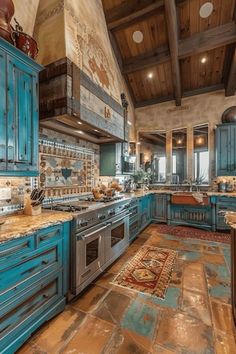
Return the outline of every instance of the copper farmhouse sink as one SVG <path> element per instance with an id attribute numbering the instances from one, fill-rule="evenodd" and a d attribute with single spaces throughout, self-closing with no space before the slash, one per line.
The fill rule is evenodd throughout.
<path id="1" fill-rule="evenodd" d="M 209 205 L 210 203 L 209 197 L 205 194 L 201 194 L 189 192 L 175 192 L 171 197 L 171 202 L 172 204 L 187 205 Z M 199 196 L 200 198 L 197 197 Z M 201 197 L 202 195 L 202 199 Z"/>

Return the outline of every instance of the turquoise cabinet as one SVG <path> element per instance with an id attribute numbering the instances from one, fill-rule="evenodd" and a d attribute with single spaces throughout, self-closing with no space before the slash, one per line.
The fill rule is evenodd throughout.
<path id="1" fill-rule="evenodd" d="M 211 206 L 199 206 L 183 205 L 171 204 L 170 211 L 170 224 L 173 225 L 187 225 L 195 227 L 199 227 L 205 229 L 212 229 L 212 210 L 213 210 Z"/>
<path id="2" fill-rule="evenodd" d="M 42 67 L 23 53 L 10 44 L 0 38 L 0 70 L 1 74 L 0 89 L 0 176 L 34 176 L 38 175 L 38 83 L 38 74 Z"/>
<path id="3" fill-rule="evenodd" d="M 100 175 L 103 176 L 115 176 L 119 174 L 121 174 L 121 144 L 118 144 L 113 143 L 109 144 L 105 144 L 100 146 Z"/>
<path id="4" fill-rule="evenodd" d="M 163 222 L 167 222 L 168 201 L 168 195 L 166 194 L 156 194 L 153 196 L 151 212 L 152 212 L 152 217 L 153 221 Z"/>
<path id="5" fill-rule="evenodd" d="M 228 176 L 236 174 L 236 124 L 222 124 L 217 126 L 216 133 L 216 176 Z"/>
<path id="6" fill-rule="evenodd" d="M 36 233 L 31 235 L 0 244 L 0 301 L 1 305 L 0 310 L 0 353 L 6 354 L 15 352 L 30 336 L 38 327 L 64 309 L 65 305 L 65 297 L 68 291 L 69 259 L 70 223 L 66 223 L 57 225 L 43 229 Z"/>
<path id="7" fill-rule="evenodd" d="M 139 206 L 138 204 L 139 212 L 139 229 L 140 231 L 146 227 L 151 221 L 151 205 L 152 195 L 146 195 L 148 196 L 140 197 L 138 200 Z"/>

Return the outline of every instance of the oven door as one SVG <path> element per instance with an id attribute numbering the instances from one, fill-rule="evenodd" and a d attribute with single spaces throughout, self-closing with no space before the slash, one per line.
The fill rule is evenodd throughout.
<path id="1" fill-rule="evenodd" d="M 105 242 L 105 262 L 112 262 L 120 256 L 128 246 L 129 244 L 129 213 L 128 215 L 127 213 L 122 216 L 117 217 L 112 219 L 109 223 L 109 226 L 108 231 L 106 235 Z"/>
<path id="2" fill-rule="evenodd" d="M 73 288 L 78 288 L 83 283 L 87 282 L 86 286 L 90 283 L 90 279 L 103 265 L 105 261 L 104 254 L 104 240 L 106 233 L 108 230 L 108 225 L 100 225 L 101 226 L 97 226 L 84 231 L 81 233 L 76 234 L 76 240 L 75 261 L 74 268 L 75 272 Z"/>

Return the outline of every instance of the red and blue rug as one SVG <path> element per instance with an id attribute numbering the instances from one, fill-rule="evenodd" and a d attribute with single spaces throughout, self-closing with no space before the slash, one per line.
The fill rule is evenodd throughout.
<path id="1" fill-rule="evenodd" d="M 165 234 L 170 235 L 182 237 L 182 238 L 199 239 L 212 242 L 217 242 L 230 244 L 231 240 L 231 233 L 215 232 L 184 226 L 176 226 L 160 224 L 153 224 L 148 227 L 156 226 L 155 227 L 155 231 L 161 234 Z"/>

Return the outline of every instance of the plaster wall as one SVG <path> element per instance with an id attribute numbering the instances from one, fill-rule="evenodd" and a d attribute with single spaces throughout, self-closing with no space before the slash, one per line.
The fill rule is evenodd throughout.
<path id="1" fill-rule="evenodd" d="M 39 0 L 13 0 L 13 1 L 15 8 L 15 12 L 14 16 L 23 28 L 24 32 L 32 36 L 34 28 L 37 11 L 39 3 Z M 15 27 L 15 23 L 13 19 L 12 24 Z"/>

